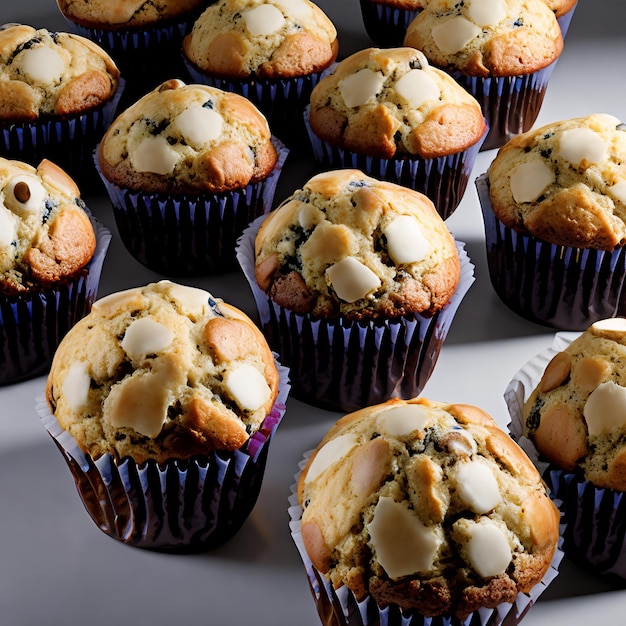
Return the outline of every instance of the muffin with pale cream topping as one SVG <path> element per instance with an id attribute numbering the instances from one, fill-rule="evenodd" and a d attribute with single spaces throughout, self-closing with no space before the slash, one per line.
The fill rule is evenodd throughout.
<path id="1" fill-rule="evenodd" d="M 147 548 L 187 550 L 217 545 L 236 533 L 257 499 L 271 436 L 283 414 L 286 390 L 284 378 L 262 334 L 244 313 L 199 289 L 163 281 L 109 295 L 96 301 L 90 314 L 68 333 L 57 350 L 47 379 L 45 405 L 39 408 L 46 427 L 64 451 L 87 511 L 104 532 L 123 542 Z M 226 470 L 216 472 L 217 465 L 237 465 L 236 477 Z M 95 494 L 100 488 L 109 495 L 105 499 Z"/>
<path id="2" fill-rule="evenodd" d="M 265 117 L 251 102 L 242 96 L 205 85 L 187 84 L 179 80 L 169 80 L 141 98 L 116 118 L 100 143 L 96 156 L 97 166 L 112 203 L 119 232 L 131 254 L 150 269 L 166 274 L 184 275 L 223 272 L 235 267 L 235 242 L 245 227 L 255 218 L 269 211 L 287 151 L 282 143 L 272 135 Z"/>
<path id="3" fill-rule="evenodd" d="M 417 398 L 404 401 L 393 400 L 348 414 L 333 425 L 303 465 L 292 502 L 292 534 L 305 563 L 320 615 L 334 615 L 333 623 L 347 625 L 360 624 L 360 611 L 382 616 L 381 622 L 392 626 L 410 618 L 468 623 L 474 613 L 486 620 L 493 610 L 493 624 L 516 623 L 545 587 L 544 576 L 558 565 L 559 511 L 549 497 L 541 477 L 526 454 L 484 411 L 468 405 L 448 404 Z"/>
<path id="4" fill-rule="evenodd" d="M 489 271 L 496 292 L 509 307 L 528 319 L 565 330 L 583 330 L 596 320 L 624 314 L 621 294 L 626 264 L 626 168 L 626 132 L 623 123 L 613 115 L 593 114 L 589 116 L 556 121 L 518 136 L 501 148 L 486 173 L 476 180 L 484 217 Z"/>
<path id="5" fill-rule="evenodd" d="M 349 410 L 394 397 L 416 395 L 429 378 L 457 307 L 473 281 L 473 270 L 461 244 L 457 244 L 429 199 L 423 194 L 392 183 L 376 180 L 357 170 L 333 170 L 312 177 L 267 216 L 255 221 L 241 239 L 236 253 L 257 301 L 262 328 L 269 342 L 290 370 L 294 394 L 315 404 Z"/>

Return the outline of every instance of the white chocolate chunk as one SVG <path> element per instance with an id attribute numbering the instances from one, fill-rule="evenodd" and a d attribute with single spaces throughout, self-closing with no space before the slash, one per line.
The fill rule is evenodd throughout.
<path id="1" fill-rule="evenodd" d="M 245 410 L 254 411 L 258 409 L 270 398 L 271 390 L 264 376 L 256 367 L 243 363 L 235 366 L 227 371 L 224 377 L 224 384 L 229 394 L 235 401 L 241 409 Z"/>
<path id="2" fill-rule="evenodd" d="M 601 336 L 618 340 L 622 338 L 626 332 L 626 318 L 622 317 L 617 317 L 613 318 L 608 318 L 594 322 L 591 327 L 591 332 L 595 335 Z"/>
<path id="3" fill-rule="evenodd" d="M 455 436 L 447 439 L 446 444 L 449 452 L 458 456 L 463 456 L 475 454 L 477 450 L 477 444 L 475 439 L 463 428 L 458 427 L 450 430 L 450 432 L 455 434 Z"/>
<path id="4" fill-rule="evenodd" d="M 311 17 L 312 11 L 311 5 L 306 0 L 273 0 L 276 5 L 283 9 L 285 15 L 293 16 L 299 20 L 303 21 Z"/>
<path id="5" fill-rule="evenodd" d="M 121 308 L 133 308 L 130 303 L 135 302 L 135 308 L 142 308 L 144 300 L 143 296 L 141 292 L 141 288 L 133 288 L 112 293 L 95 301 L 92 306 L 92 311 L 100 315 L 110 317 L 114 316 Z"/>
<path id="6" fill-rule="evenodd" d="M 22 71 L 31 81 L 47 84 L 54 84 L 60 81 L 65 69 L 65 65 L 61 56 L 56 50 L 45 47 L 36 47 L 25 50 L 22 54 L 21 59 Z"/>
<path id="7" fill-rule="evenodd" d="M 397 503 L 391 497 L 381 497 L 377 503 L 372 521 L 368 525 L 371 541 L 379 563 L 385 570 L 391 579 L 397 579 L 403 576 L 431 570 L 439 543 L 435 530 L 424 525 L 414 513 L 401 503 Z"/>
<path id="8" fill-rule="evenodd" d="M 331 440 L 319 449 L 309 467 L 304 481 L 308 483 L 314 480 L 328 468 L 349 453 L 359 442 L 357 435 L 350 433 L 346 433 Z"/>
<path id="9" fill-rule="evenodd" d="M 62 394 L 71 411 L 77 411 L 87 403 L 88 395 L 91 379 L 87 371 L 87 364 L 82 362 L 74 362 L 69 367 L 62 384 Z"/>
<path id="10" fill-rule="evenodd" d="M 377 419 L 377 428 L 385 434 L 391 437 L 402 437 L 410 434 L 416 431 L 422 431 L 429 427 L 432 423 L 432 416 L 426 408 L 420 405 L 414 404 L 401 404 L 386 410 L 379 415 Z"/>
<path id="11" fill-rule="evenodd" d="M 341 96 L 346 106 L 351 108 L 361 106 L 367 103 L 370 99 L 375 98 L 382 88 L 385 81 L 384 75 L 380 72 L 375 72 L 367 68 L 364 68 L 355 73 L 348 76 L 340 82 L 339 86 Z"/>
<path id="12" fill-rule="evenodd" d="M 25 174 L 21 174 L 10 179 L 3 189 L 4 197 L 4 205 L 13 212 L 21 216 L 25 216 L 28 214 L 43 215 L 45 208 L 45 202 L 48 197 L 47 192 L 37 177 Z"/>
<path id="13" fill-rule="evenodd" d="M 471 0 L 468 6 L 468 0 L 466 0 L 467 9 L 466 14 L 475 24 L 482 27 L 496 25 L 506 18 L 507 14 L 506 5 L 504 0 Z"/>
<path id="14" fill-rule="evenodd" d="M 178 163 L 180 156 L 169 144 L 166 138 L 162 136 L 147 137 L 142 140 L 129 155 L 132 166 L 139 172 L 151 172 L 157 174 L 163 175 L 172 173 L 176 164 Z"/>
<path id="15" fill-rule="evenodd" d="M 601 163 L 606 158 L 608 147 L 605 141 L 599 134 L 588 128 L 574 128 L 563 131 L 560 137 L 559 144 L 559 152 L 562 158 L 571 163 L 573 166 L 578 167 L 585 161 L 588 166 Z"/>
<path id="16" fill-rule="evenodd" d="M 485 578 L 502 574 L 506 571 L 512 557 L 511 549 L 508 541 L 502 530 L 494 524 L 489 522 L 471 525 L 470 538 L 467 548 L 471 566 L 481 577 Z"/>
<path id="17" fill-rule="evenodd" d="M 407 264 L 418 262 L 425 258 L 431 250 L 431 246 L 424 234 L 422 229 L 419 223 L 415 217 L 407 215 L 403 215 L 395 218 L 384 230 L 384 236 L 386 237 L 388 250 L 390 256 L 396 265 Z"/>
<path id="18" fill-rule="evenodd" d="M 189 107 L 175 118 L 173 122 L 174 128 L 178 130 L 186 142 L 197 149 L 217 139 L 221 134 L 224 120 L 218 112 L 212 109 L 199 104 L 195 104 Z"/>
<path id="19" fill-rule="evenodd" d="M 354 302 L 366 296 L 381 285 L 379 277 L 369 268 L 353 257 L 346 257 L 328 268 L 326 274 L 338 297 L 343 300 L 350 303 Z"/>
<path id="20" fill-rule="evenodd" d="M 124 337 L 121 343 L 122 348 L 132 360 L 140 360 L 144 359 L 149 355 L 156 355 L 170 345 L 175 336 L 171 330 L 149 317 L 143 317 L 132 322 L 126 330 Z"/>
<path id="21" fill-rule="evenodd" d="M 459 494 L 464 503 L 475 513 L 480 514 L 486 513 L 494 509 L 501 501 L 501 497 L 497 481 L 490 468 L 486 465 L 477 461 L 460 463 L 457 470 L 457 478 Z"/>
<path id="22" fill-rule="evenodd" d="M 615 200 L 622 203 L 626 204 L 626 180 L 622 179 L 613 185 L 607 188 L 607 193 Z"/>
<path id="23" fill-rule="evenodd" d="M 246 29 L 251 36 L 267 36 L 279 30 L 285 22 L 285 18 L 280 10 L 274 6 L 269 4 L 262 4 L 252 9 L 248 10 L 243 13 L 243 17 Z"/>
<path id="24" fill-rule="evenodd" d="M 432 28 L 431 32 L 436 46 L 445 54 L 453 54 L 459 51 L 463 48 L 474 38 L 481 33 L 481 28 L 460 15 Z"/>
<path id="25" fill-rule="evenodd" d="M 512 170 L 510 174 L 510 185 L 514 201 L 521 203 L 526 202 L 532 202 L 542 195 L 546 188 L 556 180 L 556 174 L 552 167 L 544 161 L 541 157 L 537 156 L 538 157 L 521 164 Z"/>
<path id="26" fill-rule="evenodd" d="M 426 102 L 440 99 L 441 91 L 435 80 L 426 72 L 420 69 L 412 69 L 397 80 L 394 86 L 396 93 L 401 97 L 408 102 L 409 106 L 416 109 Z"/>
<path id="27" fill-rule="evenodd" d="M 612 381 L 608 381 L 598 385 L 588 398 L 583 410 L 583 414 L 587 424 L 589 435 L 593 436 L 622 430 L 626 425 L 626 388 L 619 385 Z"/>
<path id="28" fill-rule="evenodd" d="M 10 211 L 4 206 L 0 206 L 0 246 L 8 246 L 17 238 L 18 226 L 18 217 Z"/>
<path id="29" fill-rule="evenodd" d="M 167 286 L 168 294 L 180 304 L 187 314 L 194 315 L 199 315 L 204 313 L 209 306 L 209 300 L 213 300 L 217 302 L 209 292 L 199 288 L 182 285 L 165 280 L 161 280 L 158 285 Z"/>

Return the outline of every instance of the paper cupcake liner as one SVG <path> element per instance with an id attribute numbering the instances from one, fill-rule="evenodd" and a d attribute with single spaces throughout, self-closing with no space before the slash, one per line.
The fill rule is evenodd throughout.
<path id="1" fill-rule="evenodd" d="M 565 524 L 563 550 L 570 559 L 593 573 L 610 578 L 626 579 L 626 494 L 609 489 L 598 488 L 575 472 L 566 472 L 541 459 L 532 442 L 523 436 L 523 407 L 529 396 L 539 383 L 547 365 L 556 354 L 566 349 L 580 333 L 562 332 L 556 334 L 550 347 L 533 357 L 514 375 L 505 392 L 505 399 L 511 419 L 511 433 L 541 472 L 554 498 L 562 501 Z"/>
<path id="2" fill-rule="evenodd" d="M 626 314 L 626 294 L 623 289 L 626 278 L 626 248 L 610 251 L 576 248 L 547 243 L 533 237 L 520 234 L 502 224 L 494 215 L 489 196 L 489 185 L 487 175 L 483 174 L 475 180 L 484 220 L 488 267 L 492 284 L 498 296 L 515 313 L 531 321 L 563 330 L 584 330 L 595 321 Z"/>
<path id="3" fill-rule="evenodd" d="M 290 369 L 293 396 L 306 402 L 330 410 L 350 411 L 385 401 L 393 397 L 410 398 L 419 395 L 433 372 L 443 343 L 459 306 L 474 280 L 474 267 L 465 251 L 463 243 L 455 242 L 461 261 L 461 278 L 456 291 L 444 308 L 429 318 L 418 314 L 394 319 L 362 321 L 313 319 L 310 315 L 298 315 L 275 304 L 257 285 L 254 274 L 254 240 L 263 217 L 254 221 L 240 238 L 237 248 L 237 257 L 253 294 L 263 332 L 270 346 Z"/>
<path id="4" fill-rule="evenodd" d="M 498 148 L 517 135 L 527 131 L 533 126 L 539 114 L 547 89 L 549 80 L 558 61 L 554 62 L 541 70 L 531 74 L 509 77 L 478 77 L 464 75 L 457 71 L 450 72 L 454 79 L 478 100 L 489 127 L 489 131 L 482 145 L 481 150 Z"/>
<path id="5" fill-rule="evenodd" d="M 116 93 L 110 100 L 98 107 L 78 115 L 40 118 L 33 122 L 11 123 L 0 123 L 0 155 L 7 158 L 26 162 L 36 167 L 45 158 L 57 164 L 79 183 L 97 178 L 93 166 L 92 151 L 112 122 L 118 109 L 120 99 L 125 88 L 125 81 L 120 79 Z"/>
<path id="6" fill-rule="evenodd" d="M 576 3 L 568 12 L 558 18 L 557 18 L 561 31 L 564 40 L 571 24 L 571 21 L 578 3 Z"/>
<path id="7" fill-rule="evenodd" d="M 37 398 L 36 409 L 44 426 L 61 452 L 70 470 L 83 505 L 94 522 L 105 534 L 123 543 L 139 548 L 180 553 L 205 551 L 223 544 L 237 533 L 255 506 L 262 484 L 270 443 L 284 415 L 289 390 L 288 369 L 277 363 L 280 379 L 279 393 L 274 406 L 259 428 L 241 448 L 233 452 L 217 451 L 187 460 L 171 460 L 161 464 L 149 460 L 139 465 L 129 458 L 117 460 L 107 453 L 96 460 L 82 451 L 73 437 L 61 427 L 51 412 L 44 397 Z"/>
<path id="8" fill-rule="evenodd" d="M 149 269 L 162 274 L 179 276 L 206 275 L 229 271 L 237 267 L 235 248 L 237 239 L 252 220 L 270 211 L 279 178 L 289 151 L 277 138 L 272 139 L 278 154 L 278 160 L 271 174 L 260 182 L 250 184 L 243 188 L 223 193 L 203 193 L 196 196 L 161 193 L 142 193 L 123 188 L 109 181 L 101 174 L 96 157 L 96 166 L 112 204 L 116 224 L 121 240 L 132 256 Z"/>
<path id="9" fill-rule="evenodd" d="M 188 71 L 193 81 L 244 96 L 254 103 L 267 119 L 273 134 L 277 135 L 291 148 L 297 148 L 306 137 L 302 114 L 309 101 L 312 90 L 323 76 L 327 70 L 321 71 L 298 77 L 273 79 L 262 79 L 254 77 L 247 79 L 233 79 L 213 77 L 202 72 L 188 60 L 184 59 Z"/>
<path id="10" fill-rule="evenodd" d="M 329 144 L 318 137 L 311 128 L 309 121 L 309 106 L 307 106 L 303 118 L 315 160 L 327 169 L 358 169 L 375 178 L 395 183 L 422 193 L 432 200 L 438 213 L 444 220 L 451 216 L 461 201 L 466 190 L 475 162 L 487 134 L 487 130 L 479 141 L 467 149 L 451 155 L 427 159 L 419 157 L 401 156 L 387 159 L 355 153 Z"/>
<path id="11" fill-rule="evenodd" d="M 373 43 L 379 47 L 402 47 L 408 26 L 412 21 L 423 9 L 408 9 L 389 6 L 375 0 L 360 0 L 361 13 L 366 33 Z"/>
<path id="12" fill-rule="evenodd" d="M 111 239 L 111 232 L 90 215 L 96 236 L 96 249 L 90 262 L 83 268 L 58 284 L 21 294 L 9 296 L 0 296 L 0 384 L 12 383 L 46 373 L 58 345 L 69 329 L 90 311 L 98 289 L 102 267 Z"/>
<path id="13" fill-rule="evenodd" d="M 322 623 L 337 626 L 514 626 L 518 624 L 537 601 L 540 596 L 556 577 L 563 557 L 560 540 L 549 568 L 543 578 L 527 593 L 519 593 L 514 603 L 503 603 L 495 608 L 484 608 L 472 613 L 464 620 L 451 615 L 427 617 L 415 611 L 403 611 L 394 603 L 381 609 L 370 595 L 359 601 L 345 585 L 336 590 L 325 576 L 314 567 L 306 551 L 302 537 L 301 528 L 302 509 L 298 501 L 297 491 L 298 473 L 291 488 L 288 511 L 290 518 L 289 525 L 292 537 L 304 566 L 310 590 L 316 605 Z M 298 467 L 303 469 L 312 450 L 305 454 Z"/>

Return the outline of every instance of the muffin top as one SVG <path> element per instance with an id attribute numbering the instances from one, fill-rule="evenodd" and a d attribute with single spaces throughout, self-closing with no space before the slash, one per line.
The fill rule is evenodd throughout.
<path id="1" fill-rule="evenodd" d="M 244 313 L 199 289 L 163 281 L 112 294 L 96 301 L 90 313 L 73 327 L 63 339 L 55 354 L 47 382 L 46 395 L 51 410 L 62 427 L 76 439 L 81 448 L 95 459 L 107 452 L 117 458 L 131 456 L 138 464 L 149 458 L 161 463 L 171 458 L 183 459 L 215 450 L 234 450 L 240 448 L 259 427 L 272 408 L 278 391 L 278 374 L 273 356 L 262 334 Z"/>
<path id="2" fill-rule="evenodd" d="M 403 44 L 422 50 L 431 63 L 448 70 L 457 70 L 463 74 L 473 76 L 493 77 L 514 76 L 533 73 L 549 65 L 559 57 L 563 47 L 563 41 L 560 28 L 554 13 L 543 0 L 466 0 L 462 3 L 455 0 L 430 0 L 424 10 L 418 14 L 408 27 Z"/>
<path id="3" fill-rule="evenodd" d="M 238 78 L 247 78 L 252 75 L 262 78 L 288 78 L 306 75 L 324 70 L 336 59 L 338 51 L 337 32 L 331 21 L 317 5 L 307 0 L 220 0 L 205 10 L 195 23 L 192 32 L 183 40 L 183 51 L 187 59 L 199 69 L 215 77 Z"/>
<path id="4" fill-rule="evenodd" d="M 626 126 L 616 117 L 606 114 L 593 114 L 585 117 L 558 121 L 516 136 L 501 148 L 488 170 L 491 203 L 496 217 L 507 226 L 523 234 L 529 234 L 549 243 L 573 247 L 612 250 L 626 243 Z"/>
<path id="5" fill-rule="evenodd" d="M 45 159 L 35 168 L 25 163 L 0 157 L 0 294 L 9 295 L 29 291 L 54 284 L 72 275 L 86 265 L 92 258 L 96 245 L 96 236 L 75 183 L 60 167 Z"/>
<path id="6" fill-rule="evenodd" d="M 145 192 L 184 193 L 220 192 L 241 188 L 266 178 L 275 166 L 278 157 L 266 118 L 249 100 L 237 94 L 202 85 L 187 85 L 176 78 L 165 82 L 144 96 L 118 116 L 105 133 L 98 150 L 98 163 L 105 178 L 122 187 Z"/>
<path id="7" fill-rule="evenodd" d="M 431 158 L 457 153 L 477 143 L 487 130 L 479 103 L 447 73 L 431 66 L 421 52 L 412 47 L 386 49 L 371 48 L 359 51 L 337 64 L 333 72 L 318 83 L 311 94 L 310 121 L 311 128 L 320 138 L 329 143 L 359 153 L 385 158 L 407 154 Z"/>
<path id="8" fill-rule="evenodd" d="M 395 184 L 370 178 L 359 171 L 346 169 L 317 174 L 267 216 L 261 225 L 255 241 L 255 274 L 258 285 L 278 304 L 297 313 L 328 318 L 340 316 L 350 319 L 386 317 L 392 318 L 415 313 L 431 314 L 441 309 L 455 292 L 460 276 L 460 260 L 453 238 L 431 201 L 423 194 Z"/>
<path id="9" fill-rule="evenodd" d="M 53 32 L 19 24 L 8 24 L 0 29 L 0 122 L 30 122 L 47 115 L 61 116 L 76 115 L 90 110 L 110 100 L 117 90 L 120 74 L 116 65 L 106 52 L 90 40 L 74 34 Z"/>
<path id="10" fill-rule="evenodd" d="M 369 593 L 380 607 L 394 602 L 404 610 L 416 610 L 427 617 L 453 613 L 462 620 L 474 610 L 512 601 L 519 592 L 526 592 L 542 578 L 549 567 L 559 539 L 559 513 L 549 497 L 539 474 L 524 452 L 484 411 L 470 405 L 450 405 L 421 398 L 404 401 L 396 399 L 343 416 L 329 431 L 317 447 L 298 478 L 298 497 L 303 510 L 301 530 L 304 546 L 314 566 L 337 588 L 345 585 L 360 599 Z"/>
<path id="11" fill-rule="evenodd" d="M 62 14 L 70 20 L 83 26 L 114 30 L 124 28 L 132 28 L 152 25 L 156 22 L 177 18 L 199 9 L 206 4 L 207 0 L 56 0 Z"/>
<path id="12" fill-rule="evenodd" d="M 626 491 L 626 318 L 611 318 L 594 323 L 565 349 L 554 356 L 547 366 L 538 385 L 531 393 L 524 406 L 523 417 L 524 434 L 530 439 L 543 457 L 567 472 L 580 472 L 597 487 Z"/>

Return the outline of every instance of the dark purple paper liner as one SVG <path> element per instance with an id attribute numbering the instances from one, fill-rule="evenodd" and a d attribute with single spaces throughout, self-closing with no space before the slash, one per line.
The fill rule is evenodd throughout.
<path id="1" fill-rule="evenodd" d="M 146 267 L 161 274 L 177 276 L 210 275 L 229 271 L 237 267 L 235 252 L 237 239 L 252 220 L 270 211 L 279 178 L 289 151 L 277 138 L 272 139 L 278 154 L 278 160 L 272 172 L 264 180 L 230 192 L 187 195 L 136 192 L 120 187 L 101 176 L 112 205 L 116 224 L 121 240 L 131 255 Z M 100 173 L 96 151 L 96 167 Z"/>
<path id="2" fill-rule="evenodd" d="M 464 75 L 457 71 L 450 72 L 454 79 L 478 100 L 489 127 L 489 131 L 481 147 L 483 151 L 500 147 L 515 136 L 529 130 L 535 122 L 541 109 L 550 78 L 558 60 L 544 68 L 531 74 L 508 77 L 478 77 Z"/>
<path id="3" fill-rule="evenodd" d="M 293 396 L 310 404 L 329 410 L 351 411 L 382 402 L 394 397 L 411 398 L 419 395 L 432 374 L 441 349 L 459 305 L 474 281 L 474 267 L 465 251 L 463 242 L 455 242 L 461 261 L 461 278 L 456 291 L 444 308 L 431 317 L 416 314 L 393 319 L 357 322 L 342 319 L 332 320 L 313 319 L 310 315 L 299 315 L 277 305 L 258 287 L 254 275 L 254 239 L 263 217 L 256 220 L 244 233 L 238 243 L 237 256 L 256 303 L 262 330 L 270 346 L 290 369 Z"/>
<path id="4" fill-rule="evenodd" d="M 121 78 L 115 95 L 105 103 L 89 111 L 76 115 L 61 117 L 52 116 L 39 118 L 33 122 L 11 123 L 0 123 L 0 155 L 6 158 L 27 162 L 35 167 L 45 158 L 57 164 L 79 183 L 97 178 L 93 165 L 92 152 L 112 122 L 117 112 L 120 99 L 125 88 L 125 81 Z"/>
<path id="5" fill-rule="evenodd" d="M 475 180 L 484 220 L 485 237 L 489 274 L 495 291 L 500 298 L 511 310 L 528 320 L 561 330 L 582 331 L 597 320 L 626 315 L 624 284 L 626 277 L 626 249 L 622 248 L 612 251 L 606 251 L 576 248 L 547 243 L 530 236 L 520 234 L 502 224 L 495 216 L 490 201 L 487 174 L 482 174 Z"/>
<path id="6" fill-rule="evenodd" d="M 361 11 L 364 27 L 369 38 L 377 47 L 402 47 L 407 29 L 412 20 L 423 10 L 422 8 L 412 9 L 397 8 L 375 0 L 360 0 Z"/>
<path id="7" fill-rule="evenodd" d="M 75 439 L 62 428 L 50 412 L 44 397 L 37 398 L 36 409 L 44 426 L 63 455 L 72 475 L 79 495 L 87 512 L 100 530 L 112 538 L 131 546 L 160 551 L 183 553 L 206 551 L 225 543 L 237 533 L 255 506 L 262 484 L 270 443 L 284 415 L 289 388 L 287 369 L 277 364 L 281 381 L 277 401 L 257 432 L 240 449 L 233 452 L 218 451 L 187 460 L 171 460 L 161 464 L 149 460 L 139 465 L 128 457 L 117 461 L 108 453 L 95 460 L 81 451 Z"/>
<path id="8" fill-rule="evenodd" d="M 303 118 L 315 160 L 327 169 L 358 169 L 375 178 L 399 184 L 424 194 L 433 202 L 438 213 L 444 220 L 452 215 L 460 203 L 466 190 L 477 157 L 488 131 L 474 145 L 463 151 L 451 155 L 427 159 L 419 157 L 402 156 L 387 159 L 355 153 L 329 144 L 318 137 L 311 128 L 309 121 L 309 107 L 307 106 Z"/>
<path id="9" fill-rule="evenodd" d="M 88 313 L 97 294 L 103 262 L 111 240 L 111 232 L 90 215 L 96 236 L 96 249 L 91 260 L 85 267 L 59 284 L 23 294 L 8 296 L 0 296 L 0 385 L 19 381 L 46 373 L 58 344 L 72 326 Z"/>
<path id="10" fill-rule="evenodd" d="M 382 608 L 369 595 L 360 601 L 345 586 L 335 589 L 325 576 L 314 567 L 305 549 L 301 533 L 302 509 L 298 503 L 297 488 L 298 473 L 295 478 L 288 501 L 289 524 L 292 538 L 300 555 L 307 577 L 307 581 L 321 621 L 326 626 L 517 626 L 558 574 L 559 567 L 563 557 L 562 542 L 561 538 L 552 560 L 550 567 L 542 579 L 527 593 L 519 593 L 514 603 L 504 603 L 494 608 L 484 608 L 472 613 L 463 621 L 451 615 L 428 617 L 414 611 L 402 611 L 397 605 L 392 604 Z M 310 454 L 308 451 L 299 465 L 300 469 L 304 467 Z"/>
<path id="11" fill-rule="evenodd" d="M 233 79 L 213 77 L 201 71 L 185 57 L 183 57 L 188 73 L 193 81 L 220 89 L 224 91 L 236 93 L 245 97 L 254 103 L 267 119 L 272 133 L 276 135 L 292 149 L 299 147 L 306 138 L 306 132 L 303 122 L 303 111 L 309 103 L 311 92 L 327 70 L 321 71 L 298 77 L 278 79 L 261 79 L 254 77 L 247 79 Z"/>

